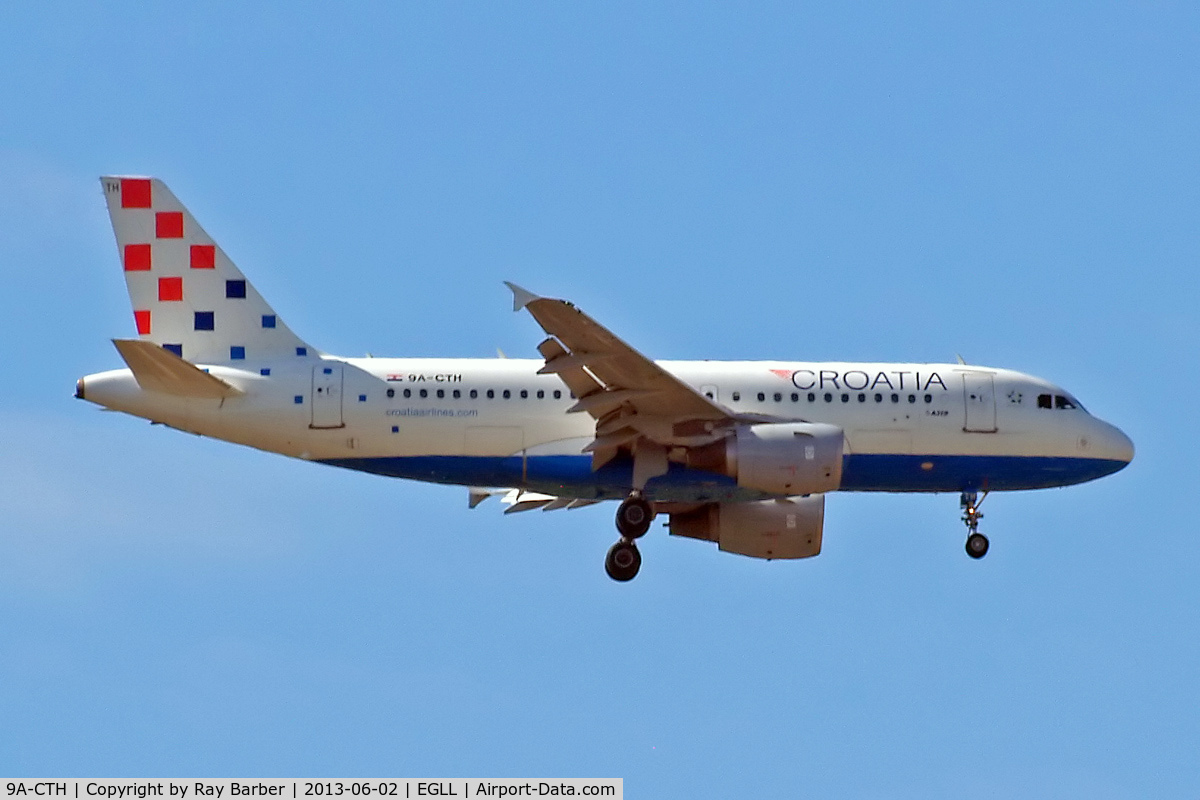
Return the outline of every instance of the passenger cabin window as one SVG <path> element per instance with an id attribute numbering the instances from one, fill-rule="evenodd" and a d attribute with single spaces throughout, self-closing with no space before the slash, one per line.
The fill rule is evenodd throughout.
<path id="1" fill-rule="evenodd" d="M 757 399 L 761 402 L 765 400 L 765 393 L 761 392 L 760 392 L 758 393 L 757 394 Z"/>
<path id="2" fill-rule="evenodd" d="M 469 393 L 469 397 L 472 399 L 476 399 L 478 396 L 478 391 L 474 389 L 472 389 Z"/>
<path id="3" fill-rule="evenodd" d="M 732 397 L 733 401 L 740 401 L 740 392 L 736 391 L 732 393 Z"/>

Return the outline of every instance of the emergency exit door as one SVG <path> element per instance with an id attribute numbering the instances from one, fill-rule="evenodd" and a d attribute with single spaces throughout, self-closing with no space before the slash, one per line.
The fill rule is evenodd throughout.
<path id="1" fill-rule="evenodd" d="M 312 411 L 311 428 L 339 428 L 344 426 L 342 411 L 343 379 L 343 367 L 339 364 L 323 364 L 314 367 L 312 375 L 312 387 L 310 403 Z"/>

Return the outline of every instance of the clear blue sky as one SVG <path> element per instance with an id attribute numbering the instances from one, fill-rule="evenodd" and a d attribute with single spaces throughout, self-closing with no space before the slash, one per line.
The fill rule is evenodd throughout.
<path id="1" fill-rule="evenodd" d="M 1200 164 L 1200 14 L 1193 3 L 671 4 L 647 3 L 103 4 L 13 3 L 0 10 L 0 315 L 7 383 L 0 407 L 0 774 L 35 776 L 623 776 L 628 797 L 1194 797 L 1200 789 L 1200 545 L 1196 522 Z M 77 376 L 121 365 L 108 340 L 134 331 L 97 175 L 148 173 L 163 177 L 303 338 L 342 355 L 532 356 L 541 331 L 511 307 L 503 279 L 574 301 L 655 358 L 953 360 L 1021 369 L 1061 383 L 1135 439 L 1138 459 L 1120 475 L 1071 489 L 993 496 L 984 508 L 993 551 L 979 564 L 965 557 L 956 496 L 839 495 L 829 498 L 824 554 L 806 562 L 764 564 L 654 530 L 645 540 L 643 574 L 626 586 L 604 577 L 612 507 L 503 517 L 496 502 L 468 511 L 465 490 L 387 480 L 284 459 L 102 413 L 70 397 Z"/>

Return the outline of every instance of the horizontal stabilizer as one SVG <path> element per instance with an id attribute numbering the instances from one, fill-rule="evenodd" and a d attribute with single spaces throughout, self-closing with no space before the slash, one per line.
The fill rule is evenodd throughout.
<path id="1" fill-rule="evenodd" d="M 150 341 L 140 340 L 112 340 L 140 387 L 145 390 L 161 392 L 177 396 L 210 399 L 219 399 L 244 394 L 241 390 L 202 370 L 170 351 Z"/>

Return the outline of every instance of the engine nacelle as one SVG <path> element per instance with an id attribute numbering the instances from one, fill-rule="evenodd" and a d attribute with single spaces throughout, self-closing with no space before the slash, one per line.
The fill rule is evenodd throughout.
<path id="1" fill-rule="evenodd" d="M 805 497 L 738 503 L 719 503 L 707 504 L 695 510 L 670 515 L 669 528 L 670 534 L 717 542 L 720 550 L 763 559 L 794 559 L 814 556 L 820 553 L 823 531 L 824 495 L 812 495 Z"/>
<path id="2" fill-rule="evenodd" d="M 721 473 L 736 479 L 738 486 L 784 497 L 820 493 L 837 490 L 841 483 L 844 434 L 837 426 L 820 423 L 765 423 L 738 426 L 732 435 L 714 444 L 693 450 L 688 457 L 689 466 Z"/>

